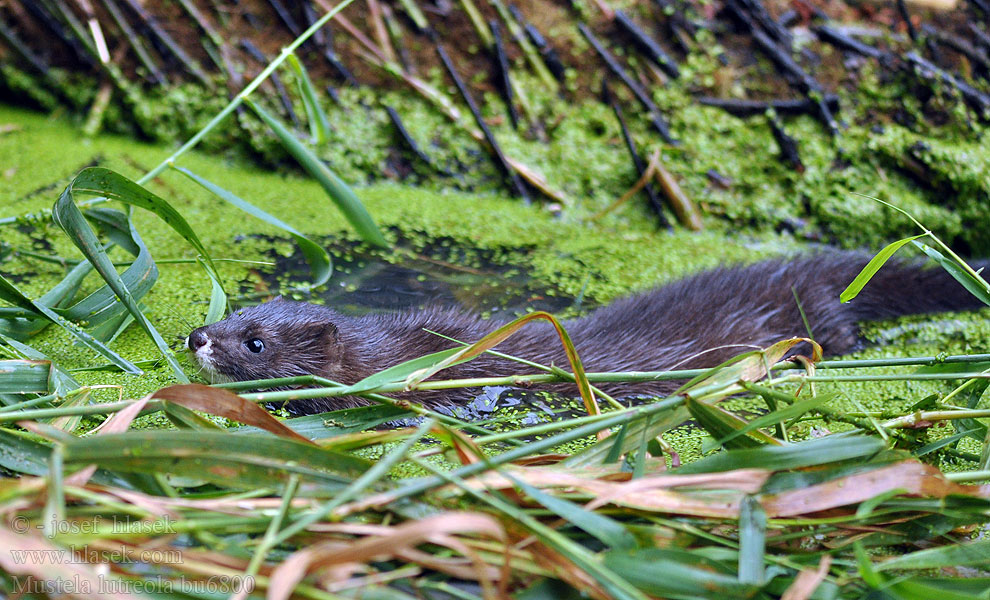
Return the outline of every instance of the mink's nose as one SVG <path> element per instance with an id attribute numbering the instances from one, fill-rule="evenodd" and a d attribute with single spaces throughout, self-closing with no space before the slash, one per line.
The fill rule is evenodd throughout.
<path id="1" fill-rule="evenodd" d="M 191 351 L 196 351 L 207 343 L 208 339 L 202 328 L 198 328 L 193 331 L 190 334 L 187 341 L 188 347 Z"/>

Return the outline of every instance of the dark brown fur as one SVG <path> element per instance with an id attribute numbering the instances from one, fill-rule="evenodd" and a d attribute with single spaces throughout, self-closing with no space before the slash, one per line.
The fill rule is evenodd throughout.
<path id="1" fill-rule="evenodd" d="M 815 339 L 829 355 L 848 353 L 859 344 L 857 322 L 909 314 L 974 309 L 983 305 L 942 270 L 895 262 L 885 265 L 854 301 L 840 305 L 838 295 L 868 261 L 869 255 L 849 252 L 831 252 L 791 261 L 774 260 L 741 267 L 719 268 L 619 301 L 564 323 L 588 372 L 711 367 L 751 347 L 765 347 L 782 339 L 808 335 L 791 288 L 797 293 Z M 209 341 L 213 371 L 232 380 L 248 380 L 315 373 L 348 385 L 395 364 L 455 345 L 424 330 L 431 330 L 464 342 L 475 342 L 500 324 L 457 309 L 439 308 L 355 317 L 344 316 L 327 307 L 279 300 L 237 311 L 224 321 L 193 331 L 188 342 L 193 351 Z M 551 324 L 542 321 L 531 323 L 498 346 L 498 351 L 544 364 L 569 365 Z M 463 378 L 535 372 L 523 365 L 490 355 L 442 371 L 443 378 Z M 678 382 L 601 384 L 601 388 L 611 395 L 665 395 L 678 387 Z M 458 404 L 472 398 L 476 390 L 410 392 L 409 398 L 432 405 Z M 364 403 L 358 397 L 296 401 L 289 408 L 294 412 L 308 414 Z M 264 352 L 252 354 L 244 344 L 255 337 L 264 341 Z M 552 387 L 572 392 L 574 385 Z"/>

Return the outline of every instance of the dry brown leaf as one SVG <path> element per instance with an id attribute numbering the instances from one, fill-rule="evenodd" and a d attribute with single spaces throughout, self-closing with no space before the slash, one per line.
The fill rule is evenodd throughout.
<path id="1" fill-rule="evenodd" d="M 463 555 L 463 559 L 450 558 L 444 559 L 429 553 L 420 551 L 414 548 L 404 548 L 396 552 L 396 556 L 462 579 L 472 580 L 480 582 L 485 592 L 485 597 L 494 597 L 492 582 L 499 579 L 503 572 L 497 568 L 484 562 L 475 551 L 456 537 L 447 535 L 439 535 L 430 539 L 431 543 L 447 547 L 456 551 Z M 504 570 L 504 574 L 507 579 L 510 573 Z M 506 584 L 506 579 L 502 579 L 502 583 Z"/>
<path id="2" fill-rule="evenodd" d="M 224 514 L 238 516 L 249 516 L 262 510 L 277 509 L 282 503 L 282 499 L 278 497 L 248 498 L 207 498 L 203 499 L 175 498 L 142 495 L 140 492 L 129 491 L 130 497 L 135 498 L 141 496 L 144 502 L 153 502 L 169 509 L 176 508 L 187 508 L 203 510 L 209 510 Z M 294 498 L 291 507 L 303 510 L 316 508 L 320 500 L 313 498 Z M 120 495 L 121 490 L 114 488 L 96 488 L 108 493 Z"/>
<path id="3" fill-rule="evenodd" d="M 523 466 L 546 466 L 559 463 L 572 456 L 568 454 L 544 454 L 526 457 L 512 461 L 512 465 Z"/>
<path id="4" fill-rule="evenodd" d="M 585 507 L 590 511 L 609 503 L 645 511 L 725 518 L 738 518 L 740 502 L 745 495 L 759 492 L 771 472 L 760 469 L 743 469 L 719 473 L 680 475 L 663 475 L 649 476 L 626 482 L 617 482 L 583 478 L 569 473 L 553 469 L 509 468 L 511 475 L 539 488 L 564 488 L 573 492 L 581 492 L 595 499 Z M 506 490 L 514 488 L 513 482 L 499 473 L 491 472 L 467 481 L 467 485 L 477 489 L 492 488 Z M 672 491 L 668 488 L 690 488 L 684 491 Z M 690 490 L 708 490 L 698 495 Z"/>
<path id="5" fill-rule="evenodd" d="M 924 9 L 928 9 L 938 11 L 952 11 L 958 6 L 958 0 L 906 0 L 907 3 Z"/>
<path id="6" fill-rule="evenodd" d="M 759 381 L 766 377 L 770 368 L 785 357 L 796 346 L 802 343 L 809 343 L 812 348 L 812 354 L 811 361 L 819 361 L 822 356 L 821 346 L 809 338 L 794 337 L 780 341 L 760 351 L 747 355 L 733 363 L 720 367 L 710 375 L 690 385 L 681 388 L 678 392 L 693 398 L 700 398 L 711 392 L 710 388 L 714 385 L 725 386 L 719 392 L 720 398 L 739 389 L 737 385 L 739 381 Z"/>
<path id="7" fill-rule="evenodd" d="M 119 498 L 132 505 L 140 508 L 151 514 L 160 516 L 171 515 L 178 515 L 178 511 L 172 510 L 168 507 L 169 499 L 155 496 L 151 496 L 142 493 L 115 487 L 90 486 L 90 490 L 94 489 L 105 494 Z M 71 495 L 71 489 L 66 493 Z"/>
<path id="8" fill-rule="evenodd" d="M 908 460 L 864 473 L 860 473 L 804 488 L 761 497 L 760 501 L 768 517 L 782 517 L 802 515 L 862 502 L 885 492 L 901 489 L 908 495 L 941 498 L 951 494 L 982 495 L 980 488 L 956 484 L 948 480 L 937 468 L 912 460 Z"/>
<path id="9" fill-rule="evenodd" d="M 339 580 L 349 577 L 356 567 L 372 560 L 396 554 L 426 542 L 448 545 L 453 534 L 469 533 L 486 535 L 501 540 L 507 538 L 500 524 L 492 517 L 477 513 L 449 512 L 390 528 L 387 534 L 363 538 L 350 543 L 335 541 L 308 547 L 291 555 L 273 571 L 269 584 L 268 599 L 273 600 L 289 598 L 297 584 L 311 571 L 328 569 L 332 570 L 330 575 Z"/>
<path id="10" fill-rule="evenodd" d="M 771 472 L 763 469 L 743 469 L 714 473 L 682 474 L 659 474 L 632 480 L 626 479 L 619 481 L 597 477 L 582 477 L 580 473 L 594 473 L 594 471 L 580 471 L 576 474 L 570 469 L 565 471 L 551 467 L 547 468 L 530 468 L 509 467 L 505 469 L 514 477 L 522 479 L 536 487 L 571 487 L 580 488 L 587 485 L 593 494 L 613 489 L 621 489 L 626 486 L 633 490 L 640 486 L 651 488 L 676 488 L 683 487 L 701 489 L 734 489 L 748 493 L 756 493 Z M 473 484 L 477 487 L 512 487 L 511 481 L 496 472 L 489 472 L 468 480 L 469 485 Z"/>
<path id="11" fill-rule="evenodd" d="M 646 168 L 634 185 L 608 206 L 591 216 L 589 220 L 595 222 L 622 205 L 637 194 L 651 180 L 655 177 L 659 164 L 660 154 L 660 150 L 656 149 L 651 155 Z"/>
<path id="12" fill-rule="evenodd" d="M 831 555 L 825 554 L 821 559 L 818 568 L 814 571 L 803 569 L 781 597 L 781 600 L 807 600 L 825 578 L 827 574 L 832 561 Z"/>
<path id="13" fill-rule="evenodd" d="M 612 598 L 591 575 L 551 548 L 539 543 L 533 543 L 530 550 L 535 562 L 552 573 L 558 578 L 566 582 L 573 588 L 598 600 L 611 600 Z"/>
<path id="14" fill-rule="evenodd" d="M 314 445 L 312 441 L 300 435 L 273 417 L 264 409 L 257 404 L 246 400 L 229 391 L 200 384 L 180 384 L 163 388 L 150 395 L 152 399 L 166 400 L 182 406 L 191 410 L 195 410 L 234 420 L 241 423 L 257 427 L 279 436 Z"/>
<path id="15" fill-rule="evenodd" d="M 707 474 L 649 476 L 626 482 L 585 478 L 551 468 L 530 468 L 508 467 L 513 476 L 539 488 L 563 488 L 570 492 L 582 493 L 593 500 L 586 508 L 593 510 L 608 503 L 644 511 L 722 518 L 738 518 L 741 499 L 748 494 L 757 493 L 771 473 L 760 469 L 747 469 Z M 475 489 L 497 489 L 521 504 L 523 499 L 514 496 L 514 482 L 496 472 L 490 472 L 467 480 L 466 484 Z M 342 508 L 340 514 L 348 514 L 387 502 L 389 498 L 384 494 Z M 456 494 L 461 493 L 458 487 L 449 486 L 444 490 Z M 688 488 L 682 491 L 672 491 L 667 488 Z"/>
<path id="16" fill-rule="evenodd" d="M 704 227 L 701 215 L 696 205 L 683 191 L 675 178 L 659 161 L 656 167 L 656 177 L 680 223 L 693 231 L 701 231 Z"/>
<path id="17" fill-rule="evenodd" d="M 586 507 L 591 510 L 609 503 L 627 505 L 631 502 L 647 500 L 659 490 L 674 487 L 687 487 L 693 489 L 722 490 L 747 494 L 753 494 L 758 492 L 773 472 L 761 469 L 739 469 L 732 471 L 718 473 L 691 475 L 664 475 L 641 478 L 627 482 L 612 484 L 612 490 L 600 495 Z"/>
<path id="18" fill-rule="evenodd" d="M 758 381 L 764 378 L 768 373 L 767 369 L 781 360 L 796 346 L 802 343 L 808 343 L 812 346 L 813 354 L 810 358 L 814 363 L 822 359 L 822 347 L 811 338 L 795 337 L 778 342 L 765 349 L 761 354 L 747 357 L 738 363 L 742 371 L 741 379 L 748 381 Z"/>
<path id="19" fill-rule="evenodd" d="M 123 433 L 128 429 L 133 421 L 140 413 L 151 399 L 151 394 L 132 403 L 131 405 L 107 418 L 100 426 L 93 430 L 92 434 L 102 434 Z"/>
<path id="20" fill-rule="evenodd" d="M 439 426 L 435 426 L 432 431 L 437 436 L 442 440 L 447 439 L 457 454 L 458 458 L 462 465 L 472 464 L 482 459 L 485 455 L 481 448 L 476 444 L 472 438 L 463 432 L 455 429 Z"/>
<path id="21" fill-rule="evenodd" d="M 549 184 L 543 175 L 535 171 L 525 164 L 511 157 L 505 156 L 506 161 L 520 176 L 546 196 L 560 203 L 565 206 L 569 206 L 573 204 L 563 193 L 550 187 Z M 475 137 L 473 131 L 471 137 Z"/>

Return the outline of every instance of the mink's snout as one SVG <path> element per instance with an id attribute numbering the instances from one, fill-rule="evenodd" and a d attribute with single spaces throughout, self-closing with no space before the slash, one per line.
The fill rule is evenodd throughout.
<path id="1" fill-rule="evenodd" d="M 206 344 L 208 339 L 201 326 L 190 333 L 187 339 L 188 349 L 194 352 Z"/>

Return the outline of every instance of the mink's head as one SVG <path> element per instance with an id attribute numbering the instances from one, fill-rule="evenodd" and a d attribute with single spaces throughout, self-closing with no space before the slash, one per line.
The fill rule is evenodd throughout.
<path id="1" fill-rule="evenodd" d="M 240 381 L 315 374 L 327 375 L 333 364 L 341 360 L 337 327 L 333 321 L 339 316 L 331 309 L 311 304 L 278 299 L 264 304 L 238 310 L 222 321 L 196 329 L 189 334 L 186 345 L 209 378 L 214 381 Z"/>

